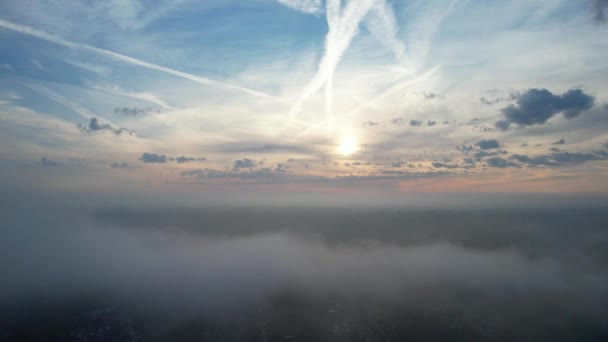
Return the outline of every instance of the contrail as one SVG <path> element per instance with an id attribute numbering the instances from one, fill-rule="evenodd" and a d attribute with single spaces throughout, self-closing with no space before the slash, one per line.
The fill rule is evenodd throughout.
<path id="1" fill-rule="evenodd" d="M 19 83 L 39 93 L 60 104 L 64 106 L 69 108 L 81 116 L 86 119 L 90 119 L 96 117 L 94 114 L 87 109 L 77 104 L 70 101 L 64 97 L 44 86 L 25 83 Z"/>
<path id="2" fill-rule="evenodd" d="M 300 111 L 302 105 L 305 100 L 325 85 L 329 89 L 326 89 L 326 97 L 333 97 L 333 92 L 327 83 L 332 84 L 328 80 L 332 77 L 338 64 L 357 32 L 360 23 L 372 6 L 375 0 L 350 1 L 342 11 L 340 0 L 327 0 L 326 5 L 327 19 L 329 30 L 326 37 L 325 46 L 325 53 L 320 63 L 316 74 L 306 87 L 296 103 L 292 108 L 289 114 L 288 124 L 291 123 Z M 326 111 L 331 104 L 331 100 L 326 99 Z M 331 117 L 331 107 L 327 115 Z"/>
<path id="3" fill-rule="evenodd" d="M 72 42 L 63 39 L 43 31 L 30 27 L 13 23 L 0 19 L 0 27 L 6 28 L 20 33 L 38 38 L 50 42 L 76 50 L 82 50 L 92 52 L 116 60 L 138 66 L 180 77 L 200 84 L 213 86 L 243 92 L 257 97 L 261 97 L 281 101 L 273 96 L 262 92 L 198 76 L 187 73 L 140 60 L 136 58 L 124 55 L 108 50 L 84 44 Z"/>
<path id="4" fill-rule="evenodd" d="M 386 90 L 369 101 L 366 102 L 347 113 L 337 117 L 330 119 L 334 120 L 346 117 L 354 116 L 377 103 L 389 95 L 397 91 L 401 91 L 405 87 L 424 81 L 431 77 L 438 69 L 439 71 L 440 66 L 435 66 L 435 67 L 427 71 L 421 75 L 411 80 L 405 81 L 392 86 Z M 299 138 L 322 126 L 330 124 L 328 121 L 329 119 L 315 125 L 311 126 L 306 129 L 294 137 Z"/>
<path id="5" fill-rule="evenodd" d="M 298 100 L 293 106 L 289 113 L 287 126 L 293 121 L 301 110 L 304 102 L 322 87 L 325 86 L 325 103 L 326 123 L 331 124 L 334 118 L 333 107 L 333 80 L 335 71 L 344 54 L 357 34 L 360 23 L 371 12 L 375 13 L 367 25 L 374 36 L 391 46 L 397 58 L 402 59 L 404 52 L 405 46 L 396 39 L 397 27 L 393 12 L 384 0 L 369 0 L 351 1 L 343 8 L 340 0 L 326 0 L 326 16 L 329 29 L 325 41 L 325 53 L 319 65 L 317 73 L 305 88 Z"/>

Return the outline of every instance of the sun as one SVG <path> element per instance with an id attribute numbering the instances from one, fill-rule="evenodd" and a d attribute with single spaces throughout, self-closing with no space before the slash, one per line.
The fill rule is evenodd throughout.
<path id="1" fill-rule="evenodd" d="M 352 136 L 344 136 L 340 141 L 337 150 L 338 153 L 344 156 L 348 156 L 353 154 L 357 152 L 358 146 L 356 139 Z"/>

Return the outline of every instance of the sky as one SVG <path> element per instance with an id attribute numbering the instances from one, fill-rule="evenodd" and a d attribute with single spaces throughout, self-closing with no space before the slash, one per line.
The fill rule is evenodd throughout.
<path id="1" fill-rule="evenodd" d="M 206 0 L 119 0 L 105 1 L 9 0 L 0 2 L 0 184 L 16 192 L 159 193 L 207 198 L 228 194 L 253 197 L 269 192 L 287 197 L 313 193 L 350 196 L 399 196 L 414 193 L 608 193 L 608 2 L 604 0 L 423 1 L 389 0 Z"/>

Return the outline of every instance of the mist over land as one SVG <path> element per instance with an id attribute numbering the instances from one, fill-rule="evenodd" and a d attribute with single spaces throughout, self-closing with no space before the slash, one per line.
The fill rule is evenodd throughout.
<path id="1" fill-rule="evenodd" d="M 598 341 L 608 337 L 608 211 L 601 207 L 572 209 L 539 207 L 490 209 L 381 207 L 367 208 L 294 206 L 188 207 L 155 206 L 77 205 L 62 201 L 20 201 L 18 196 L 2 205 L 2 237 L 0 244 L 3 281 L 0 286 L 1 334 L 2 340 L 78 340 L 78 336 L 91 334 L 91 340 L 140 340 L 271 341 L 294 340 L 346 341 L 459 340 L 465 341 L 566 340 Z"/>

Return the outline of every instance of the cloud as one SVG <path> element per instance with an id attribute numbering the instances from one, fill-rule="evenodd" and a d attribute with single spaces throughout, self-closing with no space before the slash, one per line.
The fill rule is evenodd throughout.
<path id="1" fill-rule="evenodd" d="M 168 158 L 164 155 L 159 155 L 155 153 L 143 153 L 141 157 L 138 159 L 145 163 L 166 163 Z"/>
<path id="2" fill-rule="evenodd" d="M 474 156 L 477 160 L 479 160 L 483 158 L 491 156 L 495 156 L 499 155 L 499 152 L 489 152 L 482 150 L 477 152 L 476 152 Z"/>
<path id="3" fill-rule="evenodd" d="M 278 163 L 275 168 L 274 171 L 277 172 L 287 172 L 288 169 L 291 169 L 291 166 L 288 165 L 283 163 Z"/>
<path id="4" fill-rule="evenodd" d="M 115 108 L 113 113 L 125 116 L 138 116 L 147 114 L 153 111 L 153 109 L 149 108 L 142 108 L 134 107 L 130 108 L 126 107 L 121 107 L 123 108 Z"/>
<path id="5" fill-rule="evenodd" d="M 496 92 L 494 91 L 490 91 L 489 93 L 493 96 L 487 97 L 481 97 L 480 100 L 481 103 L 487 105 L 492 105 L 497 104 L 502 102 L 516 100 L 517 98 L 520 94 L 517 92 L 513 91 L 508 94 L 508 96 L 502 96 L 496 97 Z"/>
<path id="6" fill-rule="evenodd" d="M 282 144 L 276 144 L 272 143 L 268 144 L 257 144 L 253 142 L 240 142 L 235 144 L 231 143 L 231 144 L 220 145 L 219 147 L 214 147 L 219 151 L 225 153 L 287 153 L 310 154 L 315 152 L 314 150 L 301 146 L 296 145 Z"/>
<path id="7" fill-rule="evenodd" d="M 505 131 L 509 129 L 511 124 L 507 121 L 505 120 L 498 120 L 500 121 L 496 121 L 495 126 L 498 129 L 502 131 Z"/>
<path id="8" fill-rule="evenodd" d="M 433 162 L 432 165 L 435 168 L 439 168 L 454 169 L 459 168 L 462 166 L 455 164 L 449 164 L 438 162 Z"/>
<path id="9" fill-rule="evenodd" d="M 233 167 L 234 169 L 249 168 L 253 168 L 257 166 L 257 164 L 258 164 L 256 160 L 246 158 L 241 160 L 236 160 Z"/>
<path id="10" fill-rule="evenodd" d="M 62 166 L 63 164 L 63 163 L 51 160 L 45 157 L 42 157 L 40 161 L 40 164 L 44 167 L 55 167 Z"/>
<path id="11" fill-rule="evenodd" d="M 422 126 L 423 122 L 424 121 L 418 120 L 410 120 L 410 126 L 418 127 Z"/>
<path id="12" fill-rule="evenodd" d="M 392 121 L 393 124 L 396 125 L 403 125 L 405 124 L 405 120 L 402 118 L 394 118 Z"/>
<path id="13" fill-rule="evenodd" d="M 608 151 L 598 151 L 590 153 L 572 153 L 561 150 L 556 152 L 534 156 L 523 155 L 517 154 L 513 154 L 510 159 L 526 165 L 530 167 L 545 166 L 557 167 L 561 166 L 581 164 L 589 161 L 608 160 Z"/>
<path id="14" fill-rule="evenodd" d="M 490 167 L 502 168 L 511 167 L 517 167 L 518 165 L 512 162 L 500 157 L 493 157 L 487 159 L 486 162 Z"/>
<path id="15" fill-rule="evenodd" d="M 183 156 L 175 158 L 170 156 L 162 155 L 155 153 L 143 153 L 139 159 L 145 163 L 166 163 L 169 161 L 174 161 L 179 164 L 183 164 L 191 162 L 201 161 L 205 161 L 207 159 L 203 157 L 189 157 Z"/>
<path id="16" fill-rule="evenodd" d="M 474 150 L 474 147 L 472 146 L 467 146 L 463 144 L 464 145 L 460 145 L 456 146 L 456 149 L 462 153 L 466 155 L 467 154 Z"/>
<path id="17" fill-rule="evenodd" d="M 207 159 L 203 157 L 194 158 L 196 157 L 188 157 L 183 156 L 175 158 L 175 160 L 178 164 L 182 164 L 195 161 L 204 161 Z"/>
<path id="18" fill-rule="evenodd" d="M 561 139 L 559 140 L 554 142 L 550 145 L 564 145 L 566 143 L 565 139 Z"/>
<path id="19" fill-rule="evenodd" d="M 599 23 L 604 23 L 606 20 L 605 9 L 608 8 L 608 0 L 590 0 L 591 4 L 592 11 L 593 17 L 594 20 Z"/>
<path id="20" fill-rule="evenodd" d="M 475 145 L 479 147 L 479 148 L 483 150 L 490 149 L 496 149 L 500 147 L 499 141 L 492 139 L 489 140 L 482 140 L 476 143 Z"/>
<path id="21" fill-rule="evenodd" d="M 426 98 L 424 99 L 434 99 L 439 98 L 439 94 L 435 93 L 427 93 L 426 91 L 422 93 L 424 94 L 422 95 Z"/>
<path id="22" fill-rule="evenodd" d="M 434 126 L 438 123 L 436 121 L 428 120 L 427 122 L 427 126 Z"/>
<path id="23" fill-rule="evenodd" d="M 563 113 L 565 117 L 569 119 L 577 116 L 593 107 L 595 101 L 595 97 L 585 94 L 581 89 L 571 89 L 561 95 L 556 95 L 545 89 L 531 89 L 518 96 L 516 103 L 504 108 L 501 110 L 505 118 L 496 122 L 496 127 L 502 130 L 508 129 L 511 124 L 516 124 L 520 126 L 541 125 L 546 123 L 550 118 L 559 113 Z"/>
<path id="24" fill-rule="evenodd" d="M 47 72 L 49 72 L 49 70 L 44 66 L 40 60 L 36 59 L 32 59 L 30 62 L 38 69 Z"/>
<path id="25" fill-rule="evenodd" d="M 77 43 L 65 40 L 41 30 L 26 26 L 17 24 L 1 19 L 0 20 L 0 27 L 38 38 L 62 46 L 75 50 L 81 50 L 90 52 L 107 57 L 111 59 L 172 75 L 192 81 L 201 84 L 206 85 L 243 92 L 254 96 L 268 98 L 277 100 L 276 98 L 270 95 L 258 91 L 235 85 L 214 80 L 165 67 L 155 64 L 143 61 L 139 59 L 121 54 L 108 50 L 84 44 Z"/>
<path id="26" fill-rule="evenodd" d="M 376 15 L 374 20 L 368 27 L 375 35 L 386 41 L 397 42 L 395 35 L 395 22 L 391 11 L 388 11 L 384 1 L 379 4 L 372 0 L 350 1 L 343 6 L 341 0 L 326 0 L 326 16 L 329 29 L 325 39 L 325 52 L 318 66 L 318 71 L 306 86 L 289 112 L 289 124 L 293 121 L 301 110 L 304 102 L 313 94 L 325 86 L 325 107 L 326 119 L 331 121 L 334 117 L 333 110 L 333 80 L 335 71 L 344 54 L 357 34 L 360 23 L 372 8 Z"/>
<path id="27" fill-rule="evenodd" d="M 316 14 L 320 13 L 322 9 L 322 5 L 321 0 L 278 0 L 279 3 L 287 7 L 306 13 L 312 14 Z"/>
<path id="28" fill-rule="evenodd" d="M 189 170 L 181 172 L 181 177 L 193 177 L 197 179 L 214 179 L 233 180 L 256 181 L 263 183 L 275 183 L 283 181 L 287 182 L 296 180 L 302 178 L 307 178 L 303 176 L 291 175 L 287 173 L 287 167 L 283 164 L 279 163 L 274 169 L 267 168 L 256 170 L 242 171 L 238 168 L 231 170 L 199 169 Z M 246 161 L 245 164 L 249 164 Z"/>
<path id="29" fill-rule="evenodd" d="M 6 64 L 6 63 L 4 64 L 0 64 L 0 70 L 5 70 L 10 72 L 15 71 L 15 68 L 10 64 Z"/>
<path id="30" fill-rule="evenodd" d="M 138 92 L 128 91 L 121 88 L 119 86 L 107 84 L 103 84 L 87 83 L 87 86 L 93 89 L 111 94 L 130 98 L 151 103 L 155 104 L 160 107 L 164 109 L 171 109 L 172 107 L 162 98 L 158 95 L 153 93 L 147 92 Z"/>
<path id="31" fill-rule="evenodd" d="M 122 133 L 126 133 L 130 135 L 134 135 L 134 132 L 125 128 L 115 128 L 108 123 L 100 124 L 97 118 L 93 117 L 87 126 L 83 125 L 78 125 L 81 131 L 86 134 L 92 134 L 97 132 L 101 132 L 108 131 L 116 135 L 121 135 Z"/>

